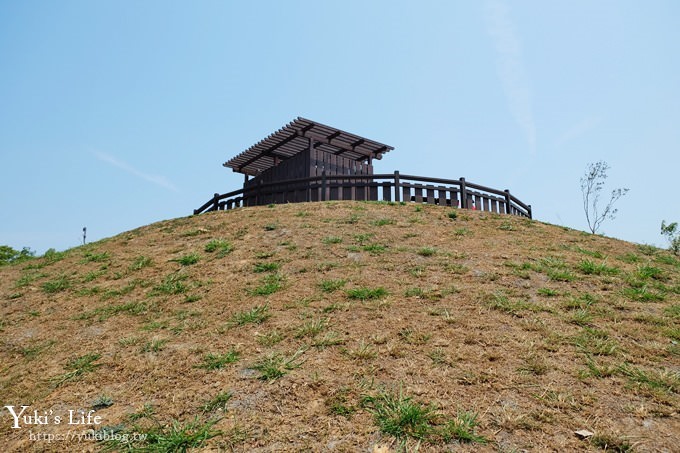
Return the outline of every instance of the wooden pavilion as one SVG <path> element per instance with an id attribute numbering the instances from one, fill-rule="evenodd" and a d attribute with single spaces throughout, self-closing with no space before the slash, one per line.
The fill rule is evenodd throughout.
<path id="1" fill-rule="evenodd" d="M 406 175 L 396 172 L 388 174 L 373 174 L 373 159 L 380 159 L 394 147 L 304 118 L 299 117 L 226 162 L 222 165 L 245 175 L 244 188 L 223 194 L 217 193 L 193 213 L 277 203 L 347 200 L 427 203 L 531 217 L 531 207 L 510 194 L 509 190 L 503 191 L 471 183 L 462 178 L 456 180 Z"/>
<path id="2" fill-rule="evenodd" d="M 373 176 L 373 159 L 381 159 L 384 154 L 394 149 L 393 147 L 316 122 L 299 117 L 222 165 L 245 175 L 244 190 L 250 192 L 257 189 L 258 185 L 270 184 L 278 182 L 326 176 Z M 300 189 L 296 190 L 293 197 L 286 197 L 286 201 L 294 202 L 313 201 L 313 197 L 309 190 Z M 282 202 L 281 196 L 259 197 L 255 204 L 268 204 L 272 202 Z M 355 190 L 354 199 L 366 199 L 364 195 Z"/>

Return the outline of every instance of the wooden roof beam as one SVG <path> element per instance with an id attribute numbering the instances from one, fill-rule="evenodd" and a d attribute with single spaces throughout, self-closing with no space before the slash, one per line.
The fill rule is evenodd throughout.
<path id="1" fill-rule="evenodd" d="M 273 156 L 284 159 L 288 158 L 288 156 L 278 155 L 274 154 L 275 150 L 298 137 L 300 131 L 305 132 L 309 130 L 314 127 L 313 123 L 306 126 L 299 131 L 295 131 L 289 136 L 277 143 L 273 146 L 259 153 L 248 160 L 237 168 L 232 169 L 235 172 L 240 172 L 246 167 L 252 164 L 262 157 L 267 156 Z M 222 165 L 227 167 L 226 163 Z"/>
<path id="2" fill-rule="evenodd" d="M 368 157 L 374 154 L 369 151 L 359 150 L 355 149 L 347 148 L 345 143 L 339 143 L 335 138 L 337 137 L 329 138 L 331 136 L 326 136 L 312 132 L 301 132 L 300 136 L 301 135 L 305 137 L 311 138 L 325 144 L 338 148 L 338 151 L 334 154 L 338 155 L 347 152 L 353 152 L 361 154 Z M 359 144 L 363 144 L 366 140 L 361 139 Z"/>

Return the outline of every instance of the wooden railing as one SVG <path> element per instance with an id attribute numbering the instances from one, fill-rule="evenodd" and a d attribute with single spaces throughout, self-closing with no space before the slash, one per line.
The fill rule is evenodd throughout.
<path id="1" fill-rule="evenodd" d="M 219 210 L 229 210 L 237 207 L 300 202 L 342 200 L 411 202 L 433 204 L 522 216 L 532 218 L 531 205 L 527 205 L 511 194 L 509 190 L 502 191 L 469 182 L 463 178 L 452 180 L 400 174 L 396 171 L 392 174 L 356 175 L 326 175 L 324 171 L 321 176 L 257 184 L 250 187 L 223 194 L 215 193 L 213 197 L 200 207 L 194 210 L 194 214 Z"/>

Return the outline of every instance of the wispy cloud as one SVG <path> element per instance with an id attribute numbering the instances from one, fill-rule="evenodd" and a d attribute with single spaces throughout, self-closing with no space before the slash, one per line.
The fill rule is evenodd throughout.
<path id="1" fill-rule="evenodd" d="M 498 72 L 506 95 L 511 113 L 525 135 L 532 154 L 536 149 L 536 131 L 531 102 L 531 92 L 522 60 L 521 44 L 518 38 L 513 24 L 510 18 L 509 9 L 506 4 L 496 1 L 491 1 L 486 4 L 486 17 L 488 31 L 494 41 L 496 47 Z"/>
<path id="2" fill-rule="evenodd" d="M 146 173 L 139 170 L 129 164 L 114 157 L 106 153 L 95 150 L 94 154 L 98 159 L 110 165 L 118 168 L 134 176 L 152 183 L 168 190 L 179 192 L 177 188 L 165 177 Z"/>
<path id="3" fill-rule="evenodd" d="M 560 147 L 569 142 L 585 134 L 596 127 L 602 122 L 602 118 L 598 116 L 588 116 L 572 126 L 563 133 L 556 141 L 556 146 Z"/>

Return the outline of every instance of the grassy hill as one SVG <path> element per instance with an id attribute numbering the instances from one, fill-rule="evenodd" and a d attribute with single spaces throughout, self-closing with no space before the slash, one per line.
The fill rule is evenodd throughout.
<path id="1" fill-rule="evenodd" d="M 520 218 L 426 205 L 332 202 L 248 208 L 159 222 L 99 242 L 0 268 L 0 405 L 29 406 L 25 414 L 49 415 L 48 424 L 12 429 L 13 416 L 2 408 L 0 431 L 4 449 L 50 451 L 144 448 L 170 452 L 175 447 L 246 451 L 491 451 L 552 450 L 677 451 L 680 429 L 680 261 L 669 252 Z M 87 433 L 101 436 L 147 434 L 146 440 L 124 444 L 71 438 L 48 441 L 43 436 Z M 67 424 L 69 412 L 101 417 L 87 426 Z M 574 432 L 588 429 L 584 438 Z"/>

